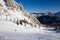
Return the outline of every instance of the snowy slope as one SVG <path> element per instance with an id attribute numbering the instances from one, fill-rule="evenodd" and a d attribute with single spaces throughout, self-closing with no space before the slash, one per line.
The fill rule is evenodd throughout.
<path id="1" fill-rule="evenodd" d="M 27 27 L 20 25 L 19 26 L 14 23 L 8 21 L 2 20 L 0 20 L 0 31 L 9 32 L 18 32 L 18 33 L 22 32 L 26 32 L 27 33 L 28 32 L 33 33 L 39 33 L 40 32 L 38 28 L 30 27 L 29 25 L 25 26 Z M 36 32 L 36 31 L 37 31 L 38 32 Z"/>
<path id="2" fill-rule="evenodd" d="M 57 31 L 47 31 L 51 28 L 46 28 L 42 27 L 42 26 L 37 19 L 29 14 L 26 13 L 22 6 L 17 3 L 16 4 L 14 0 L 7 0 L 3 1 L 5 0 L 0 0 L 0 40 L 60 40 L 60 33 L 57 33 Z M 28 23 L 26 23 L 26 26 L 19 24 L 18 26 L 16 23 L 18 20 L 18 24 L 21 20 L 25 21 L 24 20 L 28 21 Z M 39 27 L 41 28 L 37 28 L 37 26 Z M 25 24 L 24 22 L 23 24 Z M 6 3 L 6 1 L 7 1 L 7 2 Z M 32 26 L 31 27 L 31 25 L 32 25 Z"/>
<path id="3" fill-rule="evenodd" d="M 21 25 L 17 26 L 17 25 L 11 22 L 3 20 L 0 20 L 0 40 L 60 40 L 60 33 L 59 33 L 55 31 L 49 31 L 45 28 L 41 27 L 40 29 L 36 28 L 33 27 L 33 28 L 29 26 L 26 27 Z"/>
<path id="4" fill-rule="evenodd" d="M 31 31 L 31 32 L 36 33 L 36 31 L 39 32 L 39 31 L 38 31 L 39 29 L 36 29 L 36 28 L 31 28 L 36 26 L 37 27 L 37 26 L 40 27 L 38 23 L 39 23 L 38 20 L 32 16 L 30 17 L 30 15 L 25 12 L 23 12 L 24 10 L 23 7 L 14 1 L 14 0 L 2 0 L 0 1 L 0 27 L 1 28 L 0 31 L 15 32 L 16 31 L 16 32 L 28 32 Z M 18 26 L 17 24 L 19 24 Z M 26 28 L 26 27 L 28 27 Z M 20 30 L 20 29 L 22 29 Z M 27 30 L 25 31 L 25 30 Z M 35 31 L 35 30 L 37 30 Z M 21 23 L 20 23 L 21 22 Z M 26 25 L 25 24 L 26 24 Z M 25 26 L 24 25 L 25 25 Z M 21 27 L 22 26 L 22 27 Z M 25 29 L 24 28 L 25 28 Z M 35 29 L 35 30 L 34 30 Z M 33 31 L 34 31 L 34 32 Z"/>
<path id="5" fill-rule="evenodd" d="M 26 20 L 27 22 L 27 24 L 29 24 L 33 26 L 40 27 L 41 24 L 40 23 L 37 19 L 29 14 L 24 10 L 23 6 L 17 3 L 13 0 L 1 0 L 0 3 L 0 16 L 2 17 L 6 16 L 5 17 L 5 20 L 20 21 L 23 20 L 23 21 Z M 2 20 L 3 19 L 4 19 L 3 17 Z"/>
<path id="6" fill-rule="evenodd" d="M 11 33 L 5 32 L 1 32 L 0 35 L 0 40 L 60 40 L 60 34 L 52 33 L 48 33 L 40 34 L 42 33 L 38 34 L 34 34 L 22 33 Z"/>

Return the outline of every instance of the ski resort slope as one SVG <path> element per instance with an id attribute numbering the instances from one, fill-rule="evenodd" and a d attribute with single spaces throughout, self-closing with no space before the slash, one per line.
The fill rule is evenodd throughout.
<path id="1" fill-rule="evenodd" d="M 19 25 L 18 27 L 15 23 L 3 20 L 0 20 L 0 40 L 60 40 L 60 33 L 59 33 L 55 31 L 49 31 L 45 28 L 41 27 L 40 29 L 38 28 L 30 27 L 29 25 L 25 26 Z M 49 29 L 49 28 L 48 27 L 48 29 Z"/>

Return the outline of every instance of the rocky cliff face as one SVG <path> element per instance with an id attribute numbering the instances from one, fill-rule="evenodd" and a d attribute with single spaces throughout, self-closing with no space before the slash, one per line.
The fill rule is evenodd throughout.
<path id="1" fill-rule="evenodd" d="M 20 4 L 19 4 L 13 0 L 2 0 L 6 3 L 5 4 L 8 8 L 9 10 L 9 8 L 13 10 L 13 9 L 20 10 L 25 13 L 26 13 L 22 5 Z"/>

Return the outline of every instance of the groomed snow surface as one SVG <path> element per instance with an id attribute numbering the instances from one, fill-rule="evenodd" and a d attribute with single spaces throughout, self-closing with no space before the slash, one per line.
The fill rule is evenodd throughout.
<path id="1" fill-rule="evenodd" d="M 4 20 L 0 20 L 0 40 L 60 40 L 60 33 L 57 31 L 53 31 L 53 28 L 49 29 L 51 28 L 45 28 L 41 27 L 40 29 L 38 28 L 30 27 L 29 25 L 27 26 L 26 27 L 21 25 L 17 26 L 15 23 Z"/>

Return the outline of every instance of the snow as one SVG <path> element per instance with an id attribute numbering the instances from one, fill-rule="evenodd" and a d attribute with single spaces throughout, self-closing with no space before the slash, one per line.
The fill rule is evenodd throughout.
<path id="1" fill-rule="evenodd" d="M 6 3 L 2 0 L 0 0 L 0 3 L 4 4 Z"/>
<path id="2" fill-rule="evenodd" d="M 13 17 L 14 14 L 17 18 L 22 20 L 22 19 L 26 18 L 22 13 L 24 12 L 21 11 L 19 12 L 15 10 L 13 11 L 9 10 L 9 13 L 11 13 Z"/>
<path id="3" fill-rule="evenodd" d="M 60 40 L 60 33 L 59 33 L 55 31 L 51 31 L 47 30 L 51 28 L 47 28 L 42 27 L 39 29 L 40 28 L 36 28 L 29 26 L 16 25 L 15 23 L 7 21 L 0 19 L 0 40 Z M 51 29 L 51 30 L 52 30 L 53 29 Z"/>
<path id="4" fill-rule="evenodd" d="M 0 0 L 1 5 L 2 3 L 3 8 L 7 9 L 6 8 L 6 6 L 4 1 L 2 0 Z"/>
<path id="5" fill-rule="evenodd" d="M 0 0 L 0 2 L 3 5 L 3 7 L 0 7 L 0 40 L 60 40 L 60 30 L 56 31 L 53 30 L 54 28 L 46 28 L 41 26 L 41 25 L 40 28 L 32 27 L 30 24 L 26 24 L 26 26 L 23 25 L 17 25 L 16 23 L 13 22 L 15 18 L 15 22 L 16 20 L 23 20 L 25 19 L 28 20 L 28 22 L 31 22 L 32 18 L 31 19 L 28 19 L 28 17 L 23 15 L 23 14 L 25 14 L 24 12 L 22 12 L 23 11 L 18 9 L 17 11 L 16 9 L 11 10 L 11 9 L 8 9 L 8 7 L 6 7 L 5 2 L 3 0 Z M 10 21 L 10 18 L 12 19 L 12 21 Z M 4 12 L 5 9 L 7 12 Z M 7 18 L 6 18 L 6 15 L 7 15 Z M 27 14 L 28 16 L 29 14 Z M 5 14 L 6 13 L 6 14 Z M 6 20 L 7 19 L 7 20 Z"/>
<path id="6" fill-rule="evenodd" d="M 28 32 L 32 33 L 36 33 L 36 31 L 39 32 L 39 29 L 38 28 L 34 28 L 30 26 L 29 27 L 25 26 L 27 27 L 21 25 L 17 25 L 14 23 L 8 21 L 4 21 L 2 19 L 0 22 L 0 31 L 13 32 L 15 32 L 16 29 L 16 32 L 24 32 L 28 33 Z"/>

